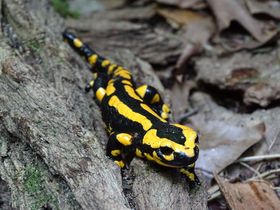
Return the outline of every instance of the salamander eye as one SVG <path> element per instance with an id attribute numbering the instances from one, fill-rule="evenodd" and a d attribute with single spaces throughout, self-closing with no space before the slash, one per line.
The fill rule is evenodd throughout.
<path id="1" fill-rule="evenodd" d="M 169 155 L 173 153 L 173 149 L 172 149 L 168 147 L 160 147 L 160 151 L 165 155 Z"/>

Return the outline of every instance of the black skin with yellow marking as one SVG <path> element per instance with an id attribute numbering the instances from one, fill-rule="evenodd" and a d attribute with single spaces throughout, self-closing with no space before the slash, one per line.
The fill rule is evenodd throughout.
<path id="1" fill-rule="evenodd" d="M 90 65 L 93 73 L 93 78 L 87 86 L 87 90 L 92 89 L 99 104 L 101 109 L 103 119 L 106 124 L 109 135 L 109 140 L 107 146 L 107 155 L 110 157 L 122 168 L 126 167 L 130 162 L 133 156 L 137 156 L 157 163 L 161 165 L 179 169 L 185 176 L 188 180 L 191 187 L 195 186 L 200 183 L 194 171 L 195 161 L 197 160 L 199 151 L 198 146 L 198 137 L 196 132 L 189 127 L 177 124 L 172 124 L 168 122 L 169 107 L 165 104 L 157 90 L 151 86 L 145 85 L 136 88 L 130 71 L 123 67 L 115 64 L 104 58 L 99 55 L 87 45 L 85 44 L 72 33 L 65 31 L 63 35 L 64 40 L 69 43 L 72 48 L 82 56 L 83 56 Z"/>

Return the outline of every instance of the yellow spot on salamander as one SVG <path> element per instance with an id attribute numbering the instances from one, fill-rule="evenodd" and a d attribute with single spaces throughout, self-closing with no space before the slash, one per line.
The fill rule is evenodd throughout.
<path id="1" fill-rule="evenodd" d="M 142 101 L 142 99 L 136 94 L 134 89 L 130 86 L 128 85 L 124 85 L 125 90 L 131 98 L 135 98 L 134 99 Z"/>
<path id="2" fill-rule="evenodd" d="M 167 167 L 178 168 L 177 166 L 173 166 L 163 162 L 162 161 L 158 156 L 156 152 L 154 150 L 153 153 L 153 159 L 157 164 L 162 165 Z"/>
<path id="3" fill-rule="evenodd" d="M 108 74 L 111 74 L 113 71 L 117 66 L 116 64 L 110 64 L 109 68 L 108 69 Z"/>
<path id="4" fill-rule="evenodd" d="M 112 85 L 110 84 L 114 83 L 115 80 L 114 79 L 110 79 L 108 83 L 108 85 Z"/>
<path id="5" fill-rule="evenodd" d="M 132 83 L 128 80 L 122 80 L 122 83 L 126 85 L 132 86 Z"/>
<path id="6" fill-rule="evenodd" d="M 131 80 L 131 75 L 129 71 L 125 69 L 121 68 L 120 70 L 118 67 L 118 71 L 115 71 L 114 73 L 114 77 L 115 77 L 119 76 L 129 80 L 130 78 Z"/>
<path id="7" fill-rule="evenodd" d="M 119 150 L 112 150 L 111 153 L 112 156 L 117 156 L 121 154 L 121 151 Z"/>
<path id="8" fill-rule="evenodd" d="M 101 65 L 103 68 L 107 67 L 110 63 L 110 61 L 108 60 L 104 60 Z"/>
<path id="9" fill-rule="evenodd" d="M 94 80 L 90 80 L 89 85 L 91 88 L 94 86 Z"/>
<path id="10" fill-rule="evenodd" d="M 168 114 L 164 112 L 163 113 L 162 111 L 161 116 L 163 119 L 168 119 Z"/>
<path id="11" fill-rule="evenodd" d="M 184 135 L 186 139 L 185 144 L 184 142 L 185 147 L 189 148 L 189 151 L 192 151 L 192 153 L 190 152 L 189 156 L 192 155 L 194 156 L 194 152 L 193 148 L 197 145 L 195 144 L 195 140 L 197 137 L 197 133 L 191 128 L 183 125 L 177 124 L 172 124 L 177 127 L 182 128 L 183 132 Z"/>
<path id="12" fill-rule="evenodd" d="M 154 116 L 160 120 L 160 121 L 165 122 L 167 121 L 163 119 L 156 113 L 156 112 L 147 105 L 142 103 L 140 105 L 143 109 L 147 111 Z"/>
<path id="13" fill-rule="evenodd" d="M 138 123 L 142 125 L 142 126 L 145 131 L 149 130 L 152 126 L 152 123 L 147 117 L 135 112 L 129 107 L 125 104 L 116 96 L 112 96 L 109 101 L 109 106 L 111 106 L 117 109 L 118 112 L 125 117 L 130 120 Z"/>
<path id="14" fill-rule="evenodd" d="M 82 41 L 76 38 L 73 40 L 73 42 L 74 46 L 78 48 L 82 47 L 83 45 L 83 43 L 81 42 Z"/>
<path id="15" fill-rule="evenodd" d="M 170 109 L 168 105 L 164 104 L 163 103 L 162 109 L 165 113 L 169 113 L 170 111 Z"/>
<path id="16" fill-rule="evenodd" d="M 112 94 L 116 91 L 116 89 L 113 84 L 113 83 L 108 82 L 111 83 L 107 86 L 106 91 L 106 92 L 108 96 Z"/>
<path id="17" fill-rule="evenodd" d="M 142 86 L 136 89 L 136 91 L 141 98 L 144 98 L 146 92 L 147 86 L 148 85 L 142 85 Z"/>
<path id="18" fill-rule="evenodd" d="M 193 163 L 189 165 L 187 166 L 191 168 L 195 167 L 195 163 Z"/>
<path id="19" fill-rule="evenodd" d="M 123 161 L 113 161 L 121 168 L 123 168 L 125 165 Z"/>
<path id="20" fill-rule="evenodd" d="M 121 134 L 117 134 L 116 137 L 117 139 L 122 145 L 127 146 L 131 145 L 132 143 L 132 136 L 128 134 L 124 133 L 119 133 Z"/>
<path id="21" fill-rule="evenodd" d="M 136 155 L 137 156 L 141 158 L 143 158 L 144 157 L 142 153 L 139 149 L 136 149 L 135 153 Z"/>
<path id="22" fill-rule="evenodd" d="M 147 160 L 154 161 L 154 158 L 149 154 L 148 153 L 144 153 L 144 154 L 147 159 Z"/>
<path id="23" fill-rule="evenodd" d="M 98 75 L 97 73 L 93 73 L 92 75 L 94 79 L 96 79 Z"/>
<path id="24" fill-rule="evenodd" d="M 174 160 L 174 154 L 169 154 L 171 155 L 164 155 L 164 157 L 167 161 L 171 161 Z"/>
<path id="25" fill-rule="evenodd" d="M 151 101 L 151 104 L 158 103 L 160 101 L 160 97 L 158 93 L 156 94 L 155 94 Z"/>
<path id="26" fill-rule="evenodd" d="M 192 181 L 196 180 L 195 179 L 195 177 L 194 173 L 192 173 L 184 169 L 180 169 L 180 172 L 184 174 Z"/>
<path id="27" fill-rule="evenodd" d="M 105 89 L 103 88 L 99 88 L 96 92 L 95 94 L 97 99 L 99 99 L 97 100 L 101 102 L 103 98 L 106 93 Z"/>
<path id="28" fill-rule="evenodd" d="M 88 57 L 88 61 L 90 65 L 94 65 L 96 62 L 98 58 L 98 55 L 94 54 Z"/>

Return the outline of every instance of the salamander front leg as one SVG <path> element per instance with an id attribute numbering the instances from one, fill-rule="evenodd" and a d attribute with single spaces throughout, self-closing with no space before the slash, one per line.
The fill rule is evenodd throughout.
<path id="1" fill-rule="evenodd" d="M 93 75 L 93 79 L 88 82 L 85 88 L 85 89 L 87 92 L 91 90 L 91 88 L 94 92 L 95 96 L 100 103 L 106 94 L 106 88 L 108 81 L 108 76 L 106 74 L 102 73 L 94 73 Z"/>
<path id="2" fill-rule="evenodd" d="M 199 179 L 195 173 L 194 168 L 195 170 L 195 163 L 194 163 L 190 165 L 181 169 L 180 170 L 180 171 L 187 179 L 190 189 L 194 189 L 196 187 L 201 185 L 201 183 Z"/>
<path id="3" fill-rule="evenodd" d="M 129 163 L 125 153 L 124 155 L 124 149 L 132 145 L 132 137 L 130 134 L 124 133 L 118 133 L 114 132 L 110 134 L 109 140 L 107 146 L 107 155 L 114 160 L 115 163 L 121 168 L 122 168 L 126 167 Z"/>
<path id="4" fill-rule="evenodd" d="M 170 113 L 170 109 L 168 105 L 163 102 L 162 98 L 156 88 L 153 87 L 148 85 L 142 85 L 136 89 L 136 91 L 140 97 L 144 100 L 145 103 L 151 106 L 163 119 L 168 120 L 168 117 Z"/>

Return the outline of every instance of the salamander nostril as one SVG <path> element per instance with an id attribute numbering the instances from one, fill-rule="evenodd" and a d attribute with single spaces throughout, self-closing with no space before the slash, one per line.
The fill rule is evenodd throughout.
<path id="1" fill-rule="evenodd" d="M 172 149 L 168 147 L 160 147 L 160 152 L 161 150 L 162 154 L 167 155 L 169 155 L 173 153 L 173 149 Z"/>

